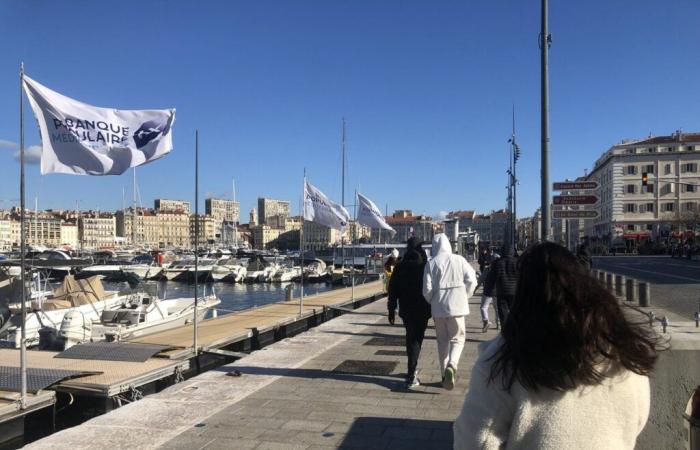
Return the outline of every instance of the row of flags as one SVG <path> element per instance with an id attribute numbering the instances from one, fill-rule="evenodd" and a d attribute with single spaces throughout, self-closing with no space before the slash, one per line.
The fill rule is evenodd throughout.
<path id="1" fill-rule="evenodd" d="M 304 220 L 315 222 L 330 228 L 341 230 L 345 228 L 350 220 L 350 215 L 345 207 L 332 201 L 316 187 L 312 185 L 306 180 L 304 180 L 304 190 L 303 215 Z M 377 206 L 368 198 L 358 192 L 357 197 L 359 212 L 358 210 L 357 222 L 371 228 L 379 228 L 389 231 L 392 235 L 396 233 L 394 229 L 388 224 Z"/>
<path id="2" fill-rule="evenodd" d="M 78 175 L 120 175 L 127 170 L 157 160 L 172 151 L 172 126 L 175 120 L 175 109 L 153 110 L 121 110 L 93 106 L 68 97 L 54 91 L 23 74 L 22 85 L 37 120 L 42 141 L 41 174 L 58 173 Z M 332 201 L 318 189 L 304 179 L 303 219 L 335 229 L 343 230 L 350 221 L 350 215 L 345 207 Z M 358 193 L 358 213 L 357 222 L 368 227 L 383 229 L 395 234 L 393 228 L 386 222 L 379 209 L 370 199 Z"/>

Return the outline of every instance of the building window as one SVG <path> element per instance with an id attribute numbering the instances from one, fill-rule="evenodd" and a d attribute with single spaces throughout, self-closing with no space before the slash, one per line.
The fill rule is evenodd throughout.
<path id="1" fill-rule="evenodd" d="M 631 224 L 628 224 L 627 226 L 627 230 L 630 231 L 635 231 L 635 225 Z"/>
<path id="2" fill-rule="evenodd" d="M 664 204 L 664 211 L 667 212 L 673 212 L 674 210 L 674 203 L 669 202 Z"/>
<path id="3" fill-rule="evenodd" d="M 646 213 L 647 212 L 654 212 L 654 203 L 647 203 L 645 206 Z"/>
<path id="4" fill-rule="evenodd" d="M 637 167 L 635 166 L 627 166 L 627 167 L 626 171 L 628 175 L 635 175 L 637 172 Z"/>
<path id="5" fill-rule="evenodd" d="M 629 203 L 625 205 L 626 212 L 628 213 L 632 213 L 636 212 L 636 205 L 632 203 Z"/>
<path id="6" fill-rule="evenodd" d="M 663 190 L 662 194 L 669 194 L 674 192 L 674 184 L 672 183 L 667 183 L 663 186 Z"/>
<path id="7" fill-rule="evenodd" d="M 645 172 L 649 174 L 653 174 L 654 172 L 654 166 L 653 164 L 649 164 L 649 165 L 644 166 Z"/>
<path id="8" fill-rule="evenodd" d="M 689 151 L 693 151 L 694 149 L 694 147 L 692 146 L 687 146 L 687 150 Z"/>
<path id="9" fill-rule="evenodd" d="M 650 183 L 648 183 L 646 187 L 647 188 L 646 191 L 648 193 L 653 193 L 654 191 L 654 184 Z"/>
<path id="10" fill-rule="evenodd" d="M 671 164 L 666 163 L 664 167 L 664 174 L 667 174 L 665 175 L 671 174 Z"/>
<path id="11" fill-rule="evenodd" d="M 674 151 L 674 147 L 668 147 L 667 150 L 667 152 L 672 152 Z"/>
<path id="12" fill-rule="evenodd" d="M 654 148 L 651 148 L 651 147 L 647 149 L 648 154 L 649 153 L 653 153 L 654 152 Z"/>
<path id="13" fill-rule="evenodd" d="M 632 194 L 636 193 L 636 186 L 632 184 L 630 184 L 625 187 L 627 188 L 626 190 L 628 194 Z"/>
<path id="14" fill-rule="evenodd" d="M 697 172 L 697 163 L 686 163 L 681 166 L 682 168 L 682 172 L 695 173 Z"/>
<path id="15" fill-rule="evenodd" d="M 689 184 L 684 184 L 683 187 L 683 191 L 686 192 L 696 192 L 697 190 L 695 185 Z"/>

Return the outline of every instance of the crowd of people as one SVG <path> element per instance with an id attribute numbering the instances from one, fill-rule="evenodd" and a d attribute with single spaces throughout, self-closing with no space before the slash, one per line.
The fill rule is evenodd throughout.
<path id="1" fill-rule="evenodd" d="M 405 328 L 408 363 L 406 387 L 412 389 L 420 385 L 417 368 L 423 341 L 430 318 L 434 321 L 442 386 L 449 390 L 454 388 L 466 336 L 465 319 L 469 312 L 469 301 L 478 286 L 483 286 L 480 309 L 484 333 L 492 326 L 487 311 L 495 299 L 495 320 L 500 332 L 496 338 L 481 344 L 461 413 L 454 423 L 454 448 L 503 449 L 549 449 L 572 448 L 632 449 L 648 418 L 650 397 L 648 375 L 654 367 L 659 347 L 656 335 L 646 326 L 629 322 L 615 298 L 591 276 L 591 258 L 586 246 L 582 245 L 575 254 L 555 243 L 537 243 L 518 257 L 512 247 L 504 246 L 498 255 L 483 251 L 478 256 L 479 276 L 467 259 L 453 253 L 447 235 L 439 234 L 434 237 L 430 258 L 417 238 L 409 239 L 403 259 L 396 254 L 387 265 L 389 322 L 394 325 L 397 310 Z"/>

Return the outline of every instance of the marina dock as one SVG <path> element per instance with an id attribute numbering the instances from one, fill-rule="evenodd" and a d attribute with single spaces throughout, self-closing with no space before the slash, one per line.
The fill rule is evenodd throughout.
<path id="1" fill-rule="evenodd" d="M 91 416 L 109 411 L 180 382 L 207 369 L 227 363 L 281 339 L 292 336 L 384 296 L 382 282 L 376 281 L 350 288 L 342 288 L 304 298 L 302 314 L 298 298 L 216 317 L 200 322 L 198 328 L 198 346 L 201 354 L 195 358 L 193 350 L 193 325 L 189 325 L 179 328 L 141 337 L 119 344 L 121 347 L 162 346 L 153 356 L 141 361 L 99 359 L 76 359 L 56 357 L 57 353 L 48 351 L 28 351 L 28 370 L 69 371 L 82 372 L 81 376 L 65 379 L 29 396 L 31 409 L 20 410 L 16 391 L 0 397 L 0 427 L 4 423 L 12 423 L 16 434 L 25 415 L 63 401 L 72 415 L 82 415 L 84 409 L 92 410 Z M 0 366 L 9 370 L 19 367 L 19 349 L 0 349 Z"/>

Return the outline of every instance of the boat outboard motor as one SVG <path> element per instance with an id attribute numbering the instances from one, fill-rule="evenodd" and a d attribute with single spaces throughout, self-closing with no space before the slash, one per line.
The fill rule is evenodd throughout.
<path id="1" fill-rule="evenodd" d="M 65 314 L 61 324 L 57 339 L 61 342 L 64 350 L 81 343 L 90 341 L 92 333 L 92 323 L 85 318 L 84 314 L 79 311 L 75 310 Z"/>
<path id="2" fill-rule="evenodd" d="M 38 346 L 39 350 L 61 350 L 61 343 L 58 342 L 57 335 L 57 330 L 54 328 L 45 326 L 39 329 L 39 342 Z"/>

